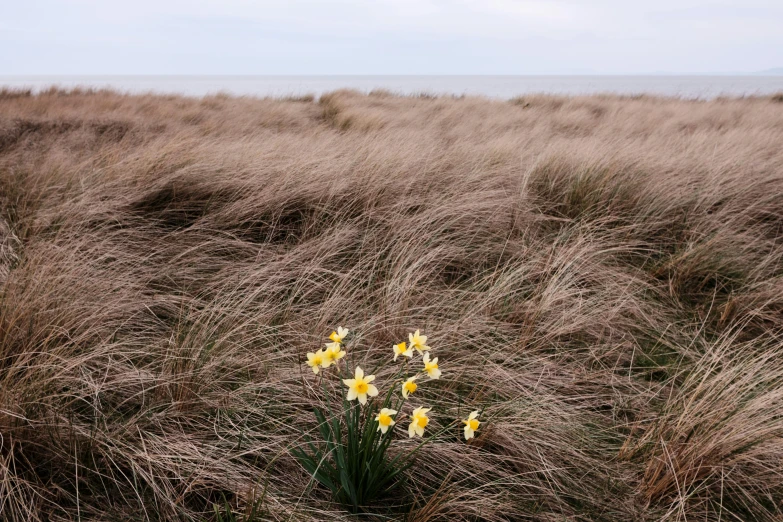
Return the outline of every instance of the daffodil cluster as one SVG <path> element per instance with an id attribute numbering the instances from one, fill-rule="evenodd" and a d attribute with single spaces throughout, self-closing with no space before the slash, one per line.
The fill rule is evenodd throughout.
<path id="1" fill-rule="evenodd" d="M 419 437 L 424 440 L 414 448 L 392 459 L 386 459 L 386 451 L 393 438 L 395 427 L 404 416 L 405 402 L 412 400 L 426 382 L 440 379 L 442 375 L 438 357 L 432 357 L 427 337 L 418 330 L 408 334 L 408 340 L 392 344 L 393 361 L 398 361 L 401 355 L 406 364 L 398 366 L 383 394 L 378 389 L 375 375 L 370 375 L 360 366 L 340 361 L 346 358 L 346 339 L 351 331 L 341 326 L 330 334 L 323 348 L 307 354 L 307 363 L 315 375 L 330 368 L 335 369 L 317 380 L 327 394 L 327 382 L 332 376 L 340 378 L 344 393 L 343 408 L 335 415 L 330 407 L 326 409 L 316 406 L 314 410 L 324 445 L 317 446 L 310 442 L 309 435 L 302 433 L 312 453 L 299 448 L 292 448 L 293 454 L 318 482 L 331 489 L 335 498 L 355 512 L 359 511 L 362 505 L 393 485 L 394 478 L 413 464 L 413 456 L 425 444 L 436 439 L 437 433 L 424 438 L 426 430 L 431 429 L 429 413 L 433 409 L 426 405 L 414 405 L 408 414 L 407 431 L 409 438 Z M 478 409 L 463 420 L 465 440 L 473 439 L 480 425 Z M 457 420 L 444 425 L 440 433 L 457 425 Z M 418 364 L 411 364 L 416 355 L 422 356 Z"/>
<path id="2" fill-rule="evenodd" d="M 413 375 L 406 376 L 399 381 L 401 399 L 400 406 L 418 390 L 419 385 L 416 381 L 423 377 L 427 377 L 432 380 L 440 379 L 442 373 L 438 363 L 438 357 L 431 358 L 427 337 L 418 330 L 407 335 L 409 339 L 392 345 L 393 359 L 395 363 L 401 355 L 411 361 L 416 353 L 421 355 L 421 370 Z M 351 331 L 340 326 L 329 335 L 330 342 L 325 343 L 325 347 L 315 352 L 307 353 L 307 363 L 315 374 L 334 365 L 346 355 L 344 347 L 345 339 Z M 347 387 L 346 400 L 350 402 L 356 400 L 363 406 L 379 394 L 378 388 L 374 385 L 375 375 L 366 375 L 362 367 L 356 366 L 351 377 L 342 379 L 343 384 Z M 422 437 L 429 422 L 427 414 L 432 408 L 420 406 L 411 411 L 408 429 L 409 437 Z M 378 424 L 376 428 L 384 434 L 396 424 L 394 417 L 399 411 L 387 408 L 392 390 L 374 419 Z M 474 411 L 467 420 L 461 421 L 465 424 L 464 435 L 466 440 L 473 438 L 479 426 L 478 411 Z M 405 371 L 409 367 L 406 360 Z"/>

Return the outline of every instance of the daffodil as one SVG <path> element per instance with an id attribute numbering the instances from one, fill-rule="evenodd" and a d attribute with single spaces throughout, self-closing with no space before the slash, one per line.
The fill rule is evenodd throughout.
<path id="1" fill-rule="evenodd" d="M 411 348 L 415 348 L 421 355 L 425 351 L 430 349 L 430 347 L 426 345 L 427 340 L 427 336 L 420 335 L 420 331 L 416 329 L 415 333 L 409 333 L 409 341 Z"/>
<path id="2" fill-rule="evenodd" d="M 311 368 L 314 374 L 319 374 L 319 367 L 323 365 L 325 360 L 323 350 L 319 350 L 314 353 L 310 352 L 307 353 L 307 357 L 308 359 L 307 363 Z"/>
<path id="3" fill-rule="evenodd" d="M 464 430 L 464 435 L 466 440 L 472 439 L 475 435 L 475 430 L 479 429 L 480 422 L 477 418 L 480 412 L 477 411 L 473 411 L 469 416 L 467 420 L 462 420 L 465 425 Z"/>
<path id="4" fill-rule="evenodd" d="M 429 419 L 426 413 L 432 409 L 420 407 L 413 410 L 411 417 L 411 422 L 408 428 L 409 437 L 413 437 L 417 435 L 423 437 L 425 427 L 428 425 Z"/>
<path id="5" fill-rule="evenodd" d="M 430 359 L 429 353 L 425 353 L 423 359 L 424 366 L 424 370 L 428 375 L 432 379 L 438 379 L 441 375 L 441 371 L 438 367 L 438 359 L 437 357 L 431 360 Z"/>
<path id="6" fill-rule="evenodd" d="M 354 379 L 344 379 L 343 382 L 349 388 L 346 399 L 349 401 L 356 399 L 363 405 L 367 404 L 367 396 L 374 397 L 378 395 L 378 391 L 376 387 L 370 383 L 375 379 L 375 375 L 364 376 L 363 370 L 357 366 L 355 370 Z"/>
<path id="7" fill-rule="evenodd" d="M 332 342 L 334 343 L 326 343 L 326 348 L 323 354 L 323 360 L 322 367 L 327 368 L 346 355 L 345 350 L 342 350 L 340 343 Z"/>
<path id="8" fill-rule="evenodd" d="M 412 357 L 413 352 L 412 348 L 408 348 L 405 342 L 401 342 L 401 343 L 393 345 L 394 357 L 394 361 L 396 361 L 399 355 L 402 355 L 409 358 Z"/>
<path id="9" fill-rule="evenodd" d="M 344 328 L 340 326 L 337 330 L 332 332 L 328 338 L 335 343 L 341 344 L 349 332 L 349 330 Z"/>
<path id="10" fill-rule="evenodd" d="M 395 425 L 395 421 L 392 419 L 392 415 L 395 415 L 398 411 L 386 408 L 382 408 L 375 418 L 378 423 L 378 427 L 377 430 L 380 430 L 384 435 L 391 426 Z"/>
<path id="11" fill-rule="evenodd" d="M 412 376 L 405 381 L 402 385 L 402 396 L 407 399 L 409 395 L 417 390 L 417 385 L 414 381 L 416 380 L 417 376 Z"/>

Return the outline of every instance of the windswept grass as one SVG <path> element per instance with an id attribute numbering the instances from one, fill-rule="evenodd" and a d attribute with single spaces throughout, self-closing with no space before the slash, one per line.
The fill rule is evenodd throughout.
<path id="1" fill-rule="evenodd" d="M 291 456 L 301 430 L 316 431 L 310 406 L 327 401 L 303 360 L 338 323 L 360 334 L 355 361 L 368 369 L 391 356 L 391 345 L 416 328 L 426 333 L 444 371 L 436 392 L 420 387 L 435 429 L 485 404 L 483 429 L 466 445 L 458 428 L 423 449 L 394 505 L 411 521 L 700 520 L 782 520 L 783 503 L 783 106 L 776 97 L 696 101 L 656 98 L 526 96 L 512 101 L 337 91 L 321 98 L 259 99 L 226 97 L 125 96 L 105 91 L 51 91 L 42 94 L 0 90 L 0 517 L 12 521 L 85 520 L 248 520 L 341 520 L 350 518 Z"/>

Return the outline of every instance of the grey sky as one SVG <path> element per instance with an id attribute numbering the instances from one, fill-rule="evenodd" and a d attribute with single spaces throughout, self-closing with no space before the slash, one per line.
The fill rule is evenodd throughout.
<path id="1" fill-rule="evenodd" d="M 51 74 L 580 74 L 749 72 L 783 66 L 783 0 L 753 0 L 714 2 L 691 0 L 661 0 L 642 2 L 631 0 L 278 0 L 69 0 L 0 0 L 0 75 Z"/>

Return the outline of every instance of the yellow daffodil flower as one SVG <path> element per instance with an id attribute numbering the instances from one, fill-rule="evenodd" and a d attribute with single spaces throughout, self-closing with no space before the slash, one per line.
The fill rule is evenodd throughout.
<path id="1" fill-rule="evenodd" d="M 417 390 L 417 385 L 414 381 L 418 377 L 414 376 L 407 379 L 402 385 L 402 396 L 407 399 L 409 395 Z"/>
<path id="2" fill-rule="evenodd" d="M 323 354 L 323 360 L 322 367 L 327 368 L 346 355 L 345 349 L 343 351 L 339 343 L 334 342 L 332 343 L 326 343 L 326 348 Z"/>
<path id="3" fill-rule="evenodd" d="M 480 412 L 477 411 L 473 411 L 469 416 L 467 420 L 462 420 L 465 425 L 464 430 L 464 435 L 466 440 L 473 439 L 475 435 L 474 431 L 478 429 L 480 422 L 477 418 Z"/>
<path id="4" fill-rule="evenodd" d="M 423 437 L 425 427 L 428 425 L 429 419 L 426 413 L 432 409 L 420 407 L 413 410 L 411 417 L 411 422 L 408 428 L 409 437 L 411 438 L 417 435 Z"/>
<path id="5" fill-rule="evenodd" d="M 395 421 L 394 421 L 391 416 L 396 414 L 398 411 L 386 408 L 382 408 L 378 414 L 376 415 L 375 420 L 378 421 L 378 426 L 377 430 L 380 430 L 384 435 L 391 426 L 395 425 Z"/>
<path id="6" fill-rule="evenodd" d="M 427 340 L 427 336 L 420 335 L 420 331 L 416 329 L 415 333 L 409 333 L 409 341 L 411 348 L 415 348 L 421 355 L 425 351 L 430 349 L 430 347 L 426 345 Z"/>
<path id="7" fill-rule="evenodd" d="M 319 350 L 314 353 L 310 352 L 307 353 L 307 357 L 308 359 L 307 363 L 312 369 L 314 374 L 319 374 L 319 367 L 324 364 L 324 354 L 323 350 Z"/>
<path id="8" fill-rule="evenodd" d="M 349 389 L 346 399 L 349 401 L 356 399 L 363 405 L 367 404 L 367 396 L 374 397 L 378 395 L 378 391 L 376 387 L 370 383 L 375 379 L 375 375 L 364 376 L 363 370 L 357 366 L 355 370 L 355 374 L 354 379 L 344 379 L 343 382 Z"/>
<path id="9" fill-rule="evenodd" d="M 441 375 L 441 370 L 438 369 L 438 359 L 437 357 L 431 360 L 430 359 L 429 353 L 425 353 L 423 359 L 424 366 L 424 370 L 428 375 L 432 379 L 439 379 Z"/>
<path id="10" fill-rule="evenodd" d="M 413 352 L 411 348 L 407 348 L 406 342 L 401 342 L 401 343 L 393 345 L 394 357 L 394 361 L 396 361 L 399 355 L 402 355 L 409 358 L 412 357 Z"/>
<path id="11" fill-rule="evenodd" d="M 341 344 L 349 332 L 349 330 L 342 327 L 338 327 L 337 331 L 333 331 L 328 338 L 335 343 Z"/>

